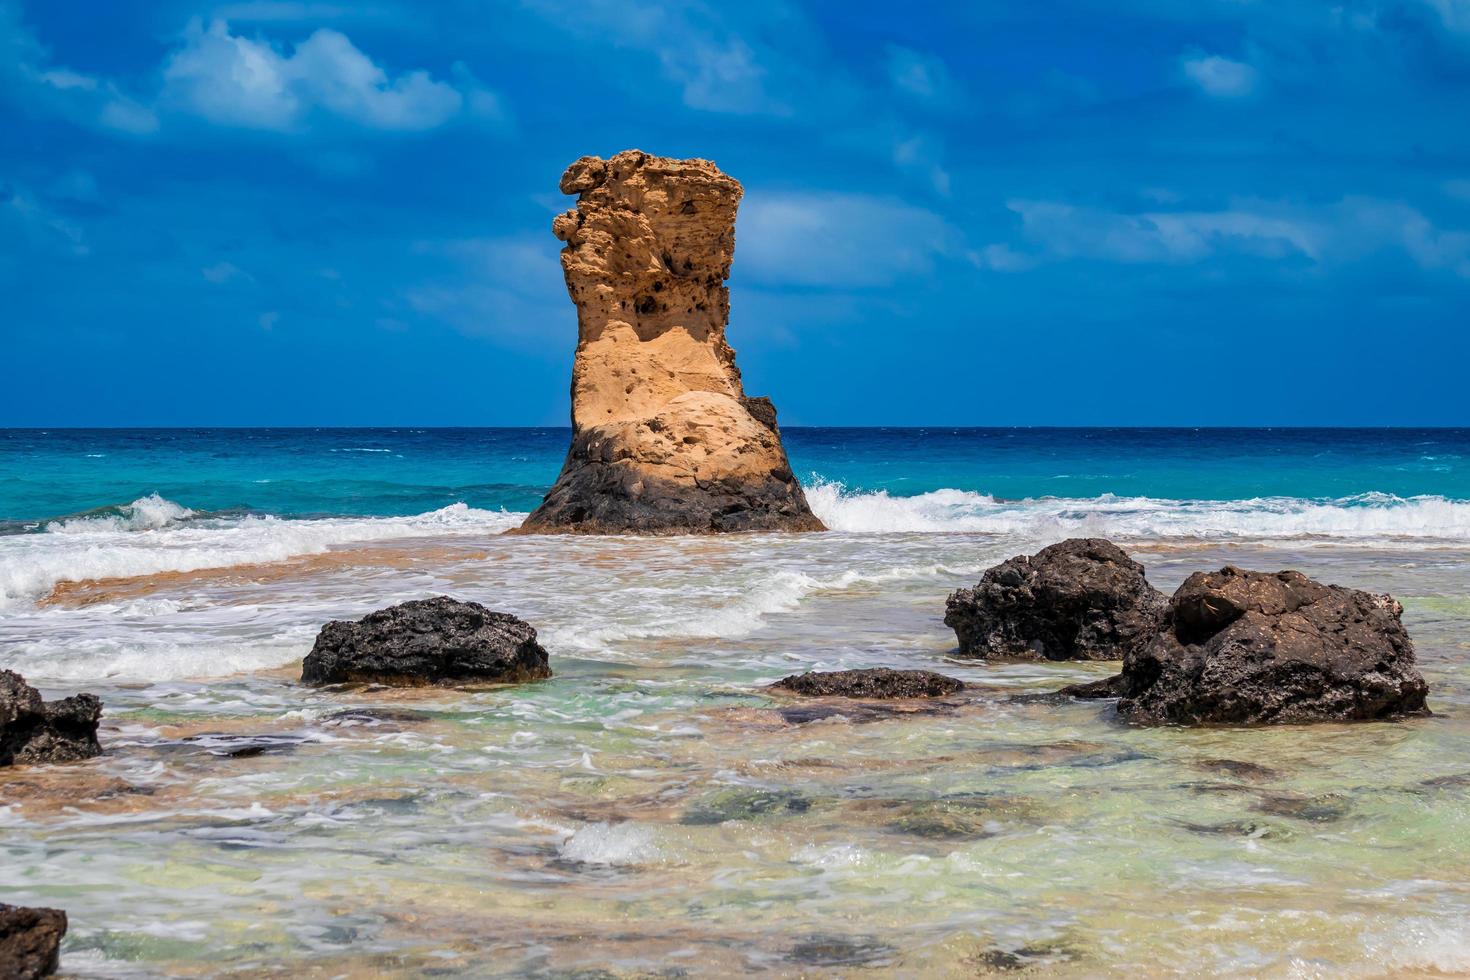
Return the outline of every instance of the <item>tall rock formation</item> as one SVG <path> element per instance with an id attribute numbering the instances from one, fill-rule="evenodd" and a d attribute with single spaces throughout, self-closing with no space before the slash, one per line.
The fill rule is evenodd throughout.
<path id="1" fill-rule="evenodd" d="M 573 441 L 558 480 L 521 528 L 528 532 L 638 533 L 648 534 L 772 530 L 822 530 L 790 468 L 769 399 L 746 397 L 725 330 L 729 314 L 728 278 L 733 257 L 735 216 L 743 188 L 709 161 L 669 159 L 629 149 L 606 160 L 586 156 L 571 165 L 560 180 L 562 193 L 578 194 L 577 207 L 555 218 L 552 231 L 567 244 L 560 255 L 568 291 L 578 310 L 579 337 L 572 379 Z"/>

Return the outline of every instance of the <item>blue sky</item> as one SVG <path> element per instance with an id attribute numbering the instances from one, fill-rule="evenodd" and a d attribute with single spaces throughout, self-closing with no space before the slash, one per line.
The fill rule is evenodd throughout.
<path id="1" fill-rule="evenodd" d="M 570 203 L 555 187 L 567 162 L 628 148 L 713 159 L 747 187 L 737 235 L 731 334 L 750 393 L 772 395 L 786 424 L 1470 424 L 1470 0 L 1368 0 L 1335 4 L 1278 0 L 1057 0 L 1047 3 L 616 3 L 609 0 L 406 3 L 0 0 L 0 336 L 5 354 L 0 425 L 564 424 L 576 319 L 562 286 L 550 219 Z"/>

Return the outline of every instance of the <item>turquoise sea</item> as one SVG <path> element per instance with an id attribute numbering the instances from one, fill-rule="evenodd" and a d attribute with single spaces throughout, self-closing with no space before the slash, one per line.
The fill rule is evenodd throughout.
<path id="1" fill-rule="evenodd" d="M 883 492 L 902 497 L 954 489 L 1001 499 L 1131 497 L 1179 500 L 1307 499 L 1325 501 L 1384 496 L 1470 500 L 1470 429 L 1148 429 L 790 428 L 783 431 L 794 469 L 808 485 L 839 485 L 852 494 Z M 529 511 L 554 479 L 569 441 L 568 429 L 401 429 L 204 429 L 0 430 L 0 522 L 44 521 L 157 494 L 194 510 L 248 512 L 290 517 L 409 516 L 461 502 L 476 509 Z"/>
<path id="2" fill-rule="evenodd" d="M 0 430 L 0 666 L 18 670 L 51 697 L 88 689 L 104 699 L 103 757 L 71 766 L 7 771 L 0 783 L 0 901 L 67 909 L 63 970 L 78 977 L 479 976 L 978 975 L 1312 977 L 1446 976 L 1470 971 L 1470 430 L 785 429 L 786 447 L 828 534 L 669 538 L 507 536 L 557 475 L 568 429 Z M 1166 593 L 1192 571 L 1233 563 L 1393 593 L 1403 602 L 1435 716 L 1406 722 L 1257 729 L 1133 729 L 1104 704 L 1019 697 L 1106 674 L 1113 665 L 962 661 L 942 620 L 945 596 L 999 560 L 1077 534 L 1109 536 L 1136 556 Z M 557 676 L 530 686 L 476 690 L 313 689 L 298 684 L 300 662 L 324 622 L 440 592 L 518 614 L 536 626 Z M 915 711 L 813 710 L 765 693 L 762 685 L 796 671 L 865 666 L 924 667 L 965 679 L 964 698 Z"/>

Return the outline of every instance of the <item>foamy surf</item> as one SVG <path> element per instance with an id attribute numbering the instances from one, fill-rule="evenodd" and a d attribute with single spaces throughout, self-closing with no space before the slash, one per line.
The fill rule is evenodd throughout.
<path id="1" fill-rule="evenodd" d="M 818 478 L 806 491 L 814 512 L 831 530 L 865 533 L 933 532 L 987 533 L 1036 539 L 1102 536 L 1135 541 L 1181 539 L 1226 541 L 1336 539 L 1358 543 L 1406 541 L 1418 542 L 1470 542 L 1470 503 L 1437 496 L 1400 497 L 1375 493 L 1326 501 L 1281 497 L 1236 500 L 1178 500 L 1104 495 L 1089 499 L 1046 497 L 1007 501 L 971 491 L 944 489 L 906 497 L 849 491 L 843 484 Z"/>
<path id="2" fill-rule="evenodd" d="M 0 609 L 42 598 L 60 583 L 201 570 L 271 562 L 324 552 L 336 546 L 416 537 L 497 533 L 518 525 L 525 515 L 474 509 L 459 503 L 420 515 L 405 517 L 292 520 L 256 515 L 227 518 L 202 518 L 186 506 L 152 495 L 106 512 L 49 523 L 43 533 L 0 536 Z"/>

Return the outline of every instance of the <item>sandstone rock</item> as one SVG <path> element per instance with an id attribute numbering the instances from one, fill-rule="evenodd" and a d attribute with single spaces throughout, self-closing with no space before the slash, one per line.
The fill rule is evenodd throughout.
<path id="1" fill-rule="evenodd" d="M 546 651 L 537 642 L 535 629 L 515 616 L 491 611 L 479 604 L 442 597 L 411 601 L 372 613 L 357 622 L 333 621 L 324 626 L 303 663 L 302 682 L 317 684 L 351 682 L 367 682 L 403 686 L 463 683 L 515 683 L 551 677 Z"/>
<path id="2" fill-rule="evenodd" d="M 1415 667 L 1414 649 L 1401 621 L 1402 606 L 1391 597 L 1322 584 L 1292 570 L 1273 574 L 1228 567 L 1218 572 L 1193 574 L 1175 593 L 1160 632 L 1147 644 L 1129 655 L 1118 677 L 1063 690 L 1079 697 L 1119 697 L 1118 714 L 1131 721 L 1146 724 L 1246 724 L 1379 719 L 1426 714 L 1427 685 Z"/>
<path id="3" fill-rule="evenodd" d="M 896 670 L 885 667 L 827 672 L 811 672 L 789 676 L 770 685 L 771 689 L 783 691 L 805 696 L 873 699 L 942 697 L 964 689 L 964 684 L 957 679 L 933 672 L 921 670 Z"/>
<path id="4" fill-rule="evenodd" d="M 552 231 L 567 244 L 561 255 L 568 292 L 578 311 L 579 336 L 572 380 L 573 442 L 557 482 L 520 530 L 529 532 L 658 533 L 822 529 L 788 463 L 770 400 L 746 397 L 725 330 L 729 314 L 728 278 L 733 256 L 735 214 L 743 191 L 740 184 L 703 159 L 675 160 L 629 150 L 605 160 L 586 156 L 569 167 L 561 180 L 561 191 L 580 195 L 576 208 L 555 218 Z"/>
<path id="5" fill-rule="evenodd" d="M 68 926 L 66 914 L 60 910 L 45 908 L 27 908 L 0 903 L 0 976 L 14 980 L 30 980 L 54 974 L 59 964 L 59 946 Z"/>
<path id="6" fill-rule="evenodd" d="M 1051 660 L 1119 660 L 1151 639 L 1167 606 L 1167 599 L 1146 581 L 1143 567 L 1105 539 L 1069 539 L 1041 550 L 1034 556 L 1017 556 L 986 571 L 976 588 L 959 590 L 948 598 L 944 622 L 956 631 L 961 657 L 1016 657 Z"/>
<path id="7" fill-rule="evenodd" d="M 4 669 L 0 674 L 0 765 L 69 762 L 92 757 L 102 753 L 96 734 L 102 709 L 101 701 L 92 694 L 80 694 L 56 701 L 43 702 L 39 693 L 18 674 Z"/>

